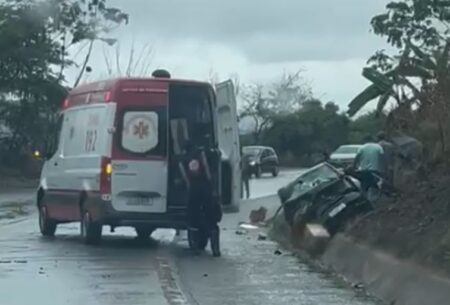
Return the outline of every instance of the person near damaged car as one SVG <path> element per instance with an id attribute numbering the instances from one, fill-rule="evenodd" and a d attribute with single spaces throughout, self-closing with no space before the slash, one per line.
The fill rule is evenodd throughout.
<path id="1" fill-rule="evenodd" d="M 375 142 L 372 136 L 365 137 L 365 143 L 358 151 L 355 158 L 354 163 L 354 167 L 357 171 L 362 172 L 367 171 L 376 173 L 380 175 L 383 173 L 385 167 L 384 162 L 384 152 L 383 147 L 379 144 Z"/>
<path id="2" fill-rule="evenodd" d="M 353 168 L 355 171 L 354 175 L 361 181 L 361 185 L 363 192 L 367 192 L 370 187 L 376 183 L 375 175 L 382 176 L 385 168 L 385 163 L 384 152 L 382 146 L 376 142 L 372 136 L 369 136 L 365 138 L 364 144 L 358 151 L 354 161 Z"/>

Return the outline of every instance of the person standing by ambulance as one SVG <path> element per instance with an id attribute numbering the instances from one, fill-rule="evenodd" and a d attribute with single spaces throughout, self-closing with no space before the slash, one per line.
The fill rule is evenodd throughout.
<path id="1" fill-rule="evenodd" d="M 217 257 L 221 256 L 220 245 L 220 229 L 219 224 L 222 218 L 222 211 L 217 192 L 214 185 L 210 164 L 218 161 L 216 160 L 221 157 L 214 153 L 207 153 L 203 148 L 192 145 L 188 145 L 185 166 L 189 174 L 187 175 L 188 185 L 188 214 L 189 230 L 195 238 L 191 240 L 194 245 L 194 250 L 203 250 L 208 240 L 210 241 L 211 248 L 213 255 Z"/>
<path id="2" fill-rule="evenodd" d="M 245 191 L 246 198 L 249 199 L 250 195 L 250 188 L 249 184 L 250 176 L 250 160 L 249 155 L 245 154 L 241 155 L 241 169 L 242 181 Z"/>

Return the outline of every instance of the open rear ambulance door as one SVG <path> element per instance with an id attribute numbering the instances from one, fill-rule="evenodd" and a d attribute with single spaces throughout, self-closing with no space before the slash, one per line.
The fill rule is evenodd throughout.
<path id="1" fill-rule="evenodd" d="M 238 211 L 241 198 L 241 190 L 242 186 L 241 182 L 240 151 L 239 130 L 238 126 L 237 105 L 234 87 L 231 79 L 216 85 L 216 89 L 218 140 L 219 148 L 222 154 L 221 194 L 222 198 L 222 204 L 226 210 L 234 211 Z"/>

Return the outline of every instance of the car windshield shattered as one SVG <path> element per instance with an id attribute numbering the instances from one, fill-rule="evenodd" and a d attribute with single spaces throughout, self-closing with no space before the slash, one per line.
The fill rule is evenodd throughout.
<path id="1" fill-rule="evenodd" d="M 301 175 L 295 180 L 290 198 L 297 198 L 315 189 L 319 188 L 325 184 L 335 181 L 340 179 L 339 173 L 329 165 L 326 163 L 322 163 Z"/>

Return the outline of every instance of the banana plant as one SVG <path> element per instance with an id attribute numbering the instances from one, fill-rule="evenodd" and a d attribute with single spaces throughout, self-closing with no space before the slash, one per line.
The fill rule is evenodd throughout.
<path id="1" fill-rule="evenodd" d="M 422 84 L 433 82 L 440 84 L 444 87 L 450 73 L 449 56 L 450 50 L 450 41 L 447 41 L 443 47 L 434 52 L 428 52 L 408 41 L 401 56 L 397 58 L 397 65 L 384 73 L 380 72 L 374 67 L 368 67 L 363 69 L 363 76 L 373 83 L 355 97 L 350 103 L 348 107 L 348 115 L 353 116 L 367 104 L 374 99 L 378 99 L 377 111 L 381 112 L 392 97 L 399 103 L 406 102 L 410 103 L 415 102 L 426 102 L 427 96 L 422 92 L 421 88 L 413 84 L 412 78 L 420 79 Z M 399 94 L 406 89 L 412 96 L 405 99 L 405 94 Z"/>

